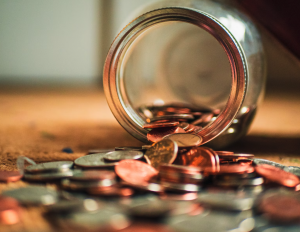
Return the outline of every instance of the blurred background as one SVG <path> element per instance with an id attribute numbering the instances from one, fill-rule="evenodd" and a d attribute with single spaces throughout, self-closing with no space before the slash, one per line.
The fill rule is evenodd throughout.
<path id="1" fill-rule="evenodd" d="M 0 87 L 15 86 L 102 86 L 102 70 L 106 55 L 110 45 L 114 38 L 127 21 L 129 15 L 140 6 L 154 0 L 91 0 L 87 1 L 77 0 L 54 0 L 50 1 L 38 0 L 29 0 L 25 1 L 19 0 L 0 0 Z M 291 54 L 281 47 L 278 42 L 261 26 L 268 62 L 268 80 L 267 91 L 285 86 L 294 86 L 300 83 L 300 67 L 297 60 L 293 58 Z"/>

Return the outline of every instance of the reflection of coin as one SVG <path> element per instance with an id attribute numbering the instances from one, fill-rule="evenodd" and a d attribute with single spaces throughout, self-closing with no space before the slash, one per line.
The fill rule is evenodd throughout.
<path id="1" fill-rule="evenodd" d="M 50 162 L 42 163 L 34 165 L 31 165 L 26 168 L 26 172 L 35 173 L 41 173 L 59 171 L 68 170 L 73 166 L 73 162 L 71 161 L 58 161 L 54 162 Z"/>
<path id="2" fill-rule="evenodd" d="M 145 154 L 145 157 L 148 163 L 149 164 L 156 169 L 158 169 L 161 164 L 169 164 L 173 163 L 176 157 L 178 149 L 177 143 L 173 141 L 168 139 L 165 139 L 155 144 L 150 148 L 149 148 Z"/>
<path id="3" fill-rule="evenodd" d="M 118 161 L 128 159 L 141 159 L 143 156 L 143 152 L 139 151 L 134 151 L 126 150 L 124 151 L 116 151 L 110 152 L 104 155 L 104 159 L 110 161 Z"/>
<path id="4" fill-rule="evenodd" d="M 142 185 L 147 185 L 150 179 L 158 174 L 158 172 L 152 167 L 143 162 L 135 160 L 123 160 L 119 162 L 119 163 L 115 168 L 115 170 L 118 176 L 123 180 L 131 184 Z"/>
<path id="5" fill-rule="evenodd" d="M 164 139 L 168 139 L 172 140 L 176 142 L 179 148 L 182 148 L 193 147 L 201 145 L 203 138 L 195 134 L 181 133 L 175 133 L 177 134 L 173 134 L 165 136 Z"/>

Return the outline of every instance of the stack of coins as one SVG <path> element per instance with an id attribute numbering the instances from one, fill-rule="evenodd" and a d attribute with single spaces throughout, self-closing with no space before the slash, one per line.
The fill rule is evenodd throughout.
<path id="1" fill-rule="evenodd" d="M 74 166 L 72 161 L 57 161 L 55 162 L 50 162 L 32 165 L 28 166 L 25 170 L 25 173 L 24 178 L 28 181 L 53 181 L 58 180 L 69 177 L 73 175 L 73 171 L 70 169 Z"/>

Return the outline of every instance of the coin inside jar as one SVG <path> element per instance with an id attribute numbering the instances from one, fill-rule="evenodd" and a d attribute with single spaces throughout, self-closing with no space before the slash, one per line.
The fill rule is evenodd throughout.
<path id="1" fill-rule="evenodd" d="M 124 151 L 115 151 L 107 153 L 104 155 L 104 159 L 108 161 L 118 161 L 128 159 L 141 159 L 143 156 L 144 155 L 143 152 L 139 151 L 131 151 L 128 150 Z"/>
<path id="2" fill-rule="evenodd" d="M 154 123 L 150 123 L 143 125 L 144 130 L 145 129 L 151 129 L 165 127 L 169 127 L 178 126 L 179 124 L 179 122 L 152 122 Z"/>
<path id="3" fill-rule="evenodd" d="M 164 128 L 159 128 L 153 129 L 149 132 L 147 134 L 147 139 L 152 142 L 158 142 L 162 140 L 165 136 L 176 133 L 185 133 L 185 130 L 179 127 L 168 127 Z"/>
<path id="4" fill-rule="evenodd" d="M 179 148 L 183 148 L 194 147 L 200 146 L 203 140 L 202 137 L 199 136 L 195 134 L 181 133 L 175 133 L 177 134 L 173 134 L 165 136 L 164 139 L 168 139 L 172 140 L 176 142 Z"/>

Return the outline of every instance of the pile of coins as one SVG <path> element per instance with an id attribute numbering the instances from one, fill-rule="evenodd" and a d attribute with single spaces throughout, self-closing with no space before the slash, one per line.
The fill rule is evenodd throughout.
<path id="1" fill-rule="evenodd" d="M 238 154 L 227 151 L 218 151 L 202 146 L 202 138 L 195 133 L 212 120 L 220 111 L 209 111 L 201 112 L 183 107 L 165 106 L 140 109 L 149 120 L 143 127 L 149 130 L 148 139 L 154 144 L 141 147 L 119 147 L 112 150 L 94 150 L 72 162 L 62 161 L 35 164 L 25 167 L 24 176 L 15 172 L 3 172 L 0 181 L 12 182 L 21 179 L 30 182 L 30 186 L 4 191 L 0 199 L 0 221 L 5 224 L 19 223 L 22 207 L 35 206 L 44 206 L 44 215 L 55 227 L 52 231 L 84 231 L 88 232 L 101 231 L 111 232 L 115 231 L 128 232 L 142 231 L 157 232 L 177 232 L 214 231 L 243 232 L 300 231 L 300 196 L 297 192 L 300 187 L 300 167 L 289 167 L 270 161 L 256 158 L 251 154 Z M 53 183 L 52 188 L 39 185 L 42 183 Z"/>

